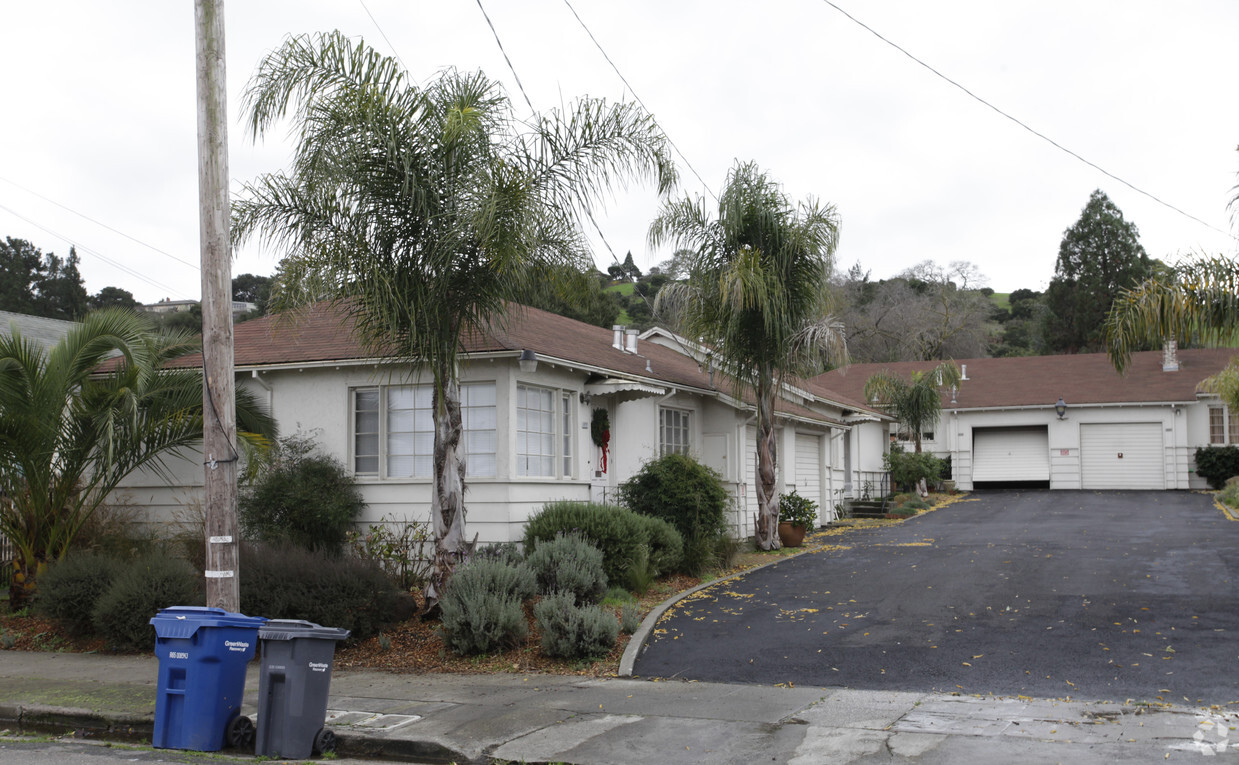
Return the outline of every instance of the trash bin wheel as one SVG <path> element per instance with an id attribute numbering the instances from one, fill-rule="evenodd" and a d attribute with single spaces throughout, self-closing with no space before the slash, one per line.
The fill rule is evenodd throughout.
<path id="1" fill-rule="evenodd" d="M 337 744 L 336 736 L 331 729 L 323 728 L 316 734 L 313 745 L 313 751 L 316 755 L 335 751 Z"/>
<path id="2" fill-rule="evenodd" d="M 253 747 L 255 739 L 255 728 L 251 720 L 247 716 L 237 715 L 231 719 L 226 730 L 226 742 L 231 748 L 248 749 Z"/>

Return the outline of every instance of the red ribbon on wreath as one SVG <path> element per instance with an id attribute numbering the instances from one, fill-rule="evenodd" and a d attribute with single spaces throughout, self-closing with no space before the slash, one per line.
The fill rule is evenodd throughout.
<path id="1" fill-rule="evenodd" d="M 608 429 L 603 432 L 602 439 L 603 442 L 601 446 L 602 452 L 602 457 L 601 468 L 603 473 L 607 472 L 608 457 L 609 451 L 609 443 L 611 436 L 611 431 Z"/>

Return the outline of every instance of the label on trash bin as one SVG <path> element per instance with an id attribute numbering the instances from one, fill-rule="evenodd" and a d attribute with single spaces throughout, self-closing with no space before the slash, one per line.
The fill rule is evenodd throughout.
<path id="1" fill-rule="evenodd" d="M 189 652 L 172 651 L 168 653 L 170 659 L 180 659 L 185 660 L 189 659 Z"/>
<path id="2" fill-rule="evenodd" d="M 229 651 L 238 652 L 244 652 L 248 650 L 250 646 L 250 642 L 238 641 L 225 641 L 224 644 L 228 649 Z"/>
<path id="3" fill-rule="evenodd" d="M 325 672 L 329 669 L 329 665 L 325 663 L 314 662 L 310 662 L 308 666 L 312 671 L 319 672 Z"/>

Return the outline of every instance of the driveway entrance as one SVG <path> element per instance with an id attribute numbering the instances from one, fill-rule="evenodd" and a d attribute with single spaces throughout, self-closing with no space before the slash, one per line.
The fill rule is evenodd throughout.
<path id="1" fill-rule="evenodd" d="M 1239 525 L 1224 519 L 1208 495 L 1176 492 L 980 492 L 952 505 L 892 527 L 854 531 L 832 539 L 832 546 L 715 586 L 679 604 L 651 637 L 634 670 L 640 676 L 735 682 L 1072 698 L 1217 703 L 1239 700 Z"/>

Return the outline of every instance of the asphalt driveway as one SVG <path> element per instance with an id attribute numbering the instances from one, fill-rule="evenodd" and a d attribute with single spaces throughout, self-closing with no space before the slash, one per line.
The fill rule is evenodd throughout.
<path id="1" fill-rule="evenodd" d="M 849 532 L 832 540 L 835 545 L 712 587 L 679 604 L 658 627 L 633 670 L 638 676 L 737 682 L 1088 699 L 1221 703 L 1239 701 L 1239 526 L 1215 509 L 1210 495 L 1175 492 L 985 492 L 895 526 Z"/>

